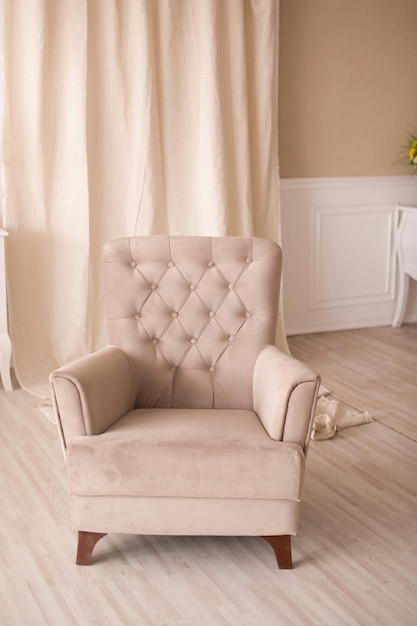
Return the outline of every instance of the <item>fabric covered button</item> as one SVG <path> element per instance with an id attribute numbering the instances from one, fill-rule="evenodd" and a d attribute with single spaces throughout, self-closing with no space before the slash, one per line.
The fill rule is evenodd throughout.
<path id="1" fill-rule="evenodd" d="M 140 313 L 136 313 L 134 317 L 136 320 L 140 320 L 141 316 Z"/>
<path id="2" fill-rule="evenodd" d="M 137 265 L 133 260 L 130 264 L 130 265 L 132 268 L 136 268 L 137 266 Z"/>
<path id="3" fill-rule="evenodd" d="M 230 290 L 233 290 L 234 286 L 234 284 L 230 283 L 228 286 L 229 291 Z"/>
<path id="4" fill-rule="evenodd" d="M 209 369 L 209 370 L 212 374 L 215 370 L 215 367 L 214 366 L 210 366 Z"/>
<path id="5" fill-rule="evenodd" d="M 229 336 L 228 339 L 229 343 L 233 342 L 234 341 L 234 337 L 233 336 Z"/>
<path id="6" fill-rule="evenodd" d="M 178 316 L 178 312 L 174 311 L 172 313 L 172 317 L 175 318 L 179 317 Z"/>
<path id="7" fill-rule="evenodd" d="M 245 312 L 245 317 L 248 318 L 252 317 L 251 316 L 251 313 L 248 311 Z"/>
<path id="8" fill-rule="evenodd" d="M 172 261 L 169 261 L 168 263 L 168 267 L 174 267 L 175 265 L 176 264 Z"/>
<path id="9" fill-rule="evenodd" d="M 190 340 L 192 344 L 196 344 L 197 342 L 197 338 L 193 337 L 194 338 L 190 338 L 192 339 Z"/>
<path id="10" fill-rule="evenodd" d="M 208 267 L 214 267 L 215 263 L 213 261 L 209 261 L 208 263 Z"/>
<path id="11" fill-rule="evenodd" d="M 190 285 L 190 290 L 193 291 L 196 289 L 196 286 L 193 284 Z"/>
<path id="12" fill-rule="evenodd" d="M 157 345 L 159 343 L 159 339 L 158 338 L 154 338 L 152 341 L 154 345 Z"/>
<path id="13" fill-rule="evenodd" d="M 213 310 L 209 312 L 209 317 L 213 318 L 215 315 L 216 314 L 215 311 L 214 312 Z"/>
<path id="14" fill-rule="evenodd" d="M 252 262 L 252 258 L 248 257 L 249 258 L 246 258 L 245 262 L 247 263 L 245 264 L 250 264 Z"/>
<path id="15" fill-rule="evenodd" d="M 153 284 L 151 286 L 152 291 L 153 290 L 157 290 L 158 286 L 159 285 Z"/>

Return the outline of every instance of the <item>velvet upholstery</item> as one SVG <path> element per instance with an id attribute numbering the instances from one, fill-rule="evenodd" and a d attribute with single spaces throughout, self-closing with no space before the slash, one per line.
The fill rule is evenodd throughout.
<path id="1" fill-rule="evenodd" d="M 122 496 L 162 496 L 210 498 L 248 498 L 300 500 L 304 455 L 298 444 L 289 443 L 284 446 L 268 436 L 256 414 L 252 411 L 231 409 L 175 409 L 175 416 L 172 409 L 140 409 L 128 413 L 104 433 L 95 437 L 82 436 L 72 439 L 67 451 L 67 459 L 71 494 L 87 496 L 114 494 Z M 281 480 L 271 480 L 275 476 Z"/>
<path id="2" fill-rule="evenodd" d="M 172 534 L 294 535 L 297 531 L 306 457 L 319 381 L 319 377 L 306 366 L 274 346 L 281 266 L 281 250 L 275 243 L 258 238 L 226 237 L 147 236 L 121 239 L 107 243 L 102 252 L 103 280 L 109 346 L 62 367 L 51 375 L 55 411 L 67 466 L 72 518 L 75 530 L 99 533 L 116 532 Z"/>

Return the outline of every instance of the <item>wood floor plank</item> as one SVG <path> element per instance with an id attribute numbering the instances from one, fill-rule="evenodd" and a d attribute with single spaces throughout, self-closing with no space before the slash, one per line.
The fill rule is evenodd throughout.
<path id="1" fill-rule="evenodd" d="M 323 383 L 336 396 L 360 410 L 368 410 L 375 419 L 417 441 L 417 420 L 416 416 L 417 398 L 417 324 L 407 324 L 398 329 L 383 327 L 324 333 L 292 337 L 288 341 L 292 354 L 308 363 L 322 375 Z"/>

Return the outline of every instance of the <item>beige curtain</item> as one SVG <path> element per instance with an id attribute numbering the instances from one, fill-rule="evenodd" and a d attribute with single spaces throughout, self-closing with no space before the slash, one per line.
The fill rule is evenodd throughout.
<path id="1" fill-rule="evenodd" d="M 136 234 L 257 235 L 279 240 L 277 142 L 278 0 L 3 0 L 3 105 L 2 148 L 3 172 L 3 226 L 10 234 L 7 243 L 9 318 L 16 374 L 22 386 L 42 396 L 49 396 L 48 375 L 54 368 L 106 344 L 99 269 L 100 248 L 107 239 Z M 286 343 L 281 322 L 278 341 Z"/>

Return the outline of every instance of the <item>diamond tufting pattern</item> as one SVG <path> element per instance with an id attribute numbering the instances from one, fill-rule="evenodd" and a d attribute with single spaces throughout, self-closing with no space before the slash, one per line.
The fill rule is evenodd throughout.
<path id="1" fill-rule="evenodd" d="M 252 408 L 252 377 L 254 362 L 260 349 L 273 342 L 276 322 L 277 296 L 281 260 L 279 247 L 271 242 L 255 238 L 147 236 L 127 238 L 110 242 L 103 250 L 105 300 L 109 340 L 124 349 L 128 356 L 132 373 L 135 407 L 228 408 Z M 142 380 L 140 387 L 134 381 Z"/>

